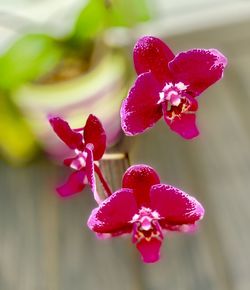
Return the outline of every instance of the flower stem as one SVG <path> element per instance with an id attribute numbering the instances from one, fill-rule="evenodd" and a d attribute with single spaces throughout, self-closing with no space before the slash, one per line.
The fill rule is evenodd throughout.
<path id="1" fill-rule="evenodd" d="M 94 169 L 99 178 L 101 183 L 102 183 L 104 189 L 107 195 L 108 196 L 112 195 L 112 191 L 110 187 L 101 170 L 98 165 L 94 163 Z"/>
<path id="2" fill-rule="evenodd" d="M 116 160 L 123 159 L 127 157 L 127 154 L 123 153 L 106 153 L 102 156 L 102 160 Z"/>

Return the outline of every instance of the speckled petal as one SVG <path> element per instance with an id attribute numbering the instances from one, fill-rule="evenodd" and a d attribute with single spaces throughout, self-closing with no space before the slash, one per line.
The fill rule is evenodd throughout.
<path id="1" fill-rule="evenodd" d="M 129 226 L 132 232 L 132 224 L 129 223 L 138 210 L 134 196 L 132 190 L 128 189 L 121 189 L 112 194 L 111 196 L 101 203 L 99 207 L 94 209 L 91 214 L 88 221 L 88 227 L 93 231 L 99 233 L 115 233 L 119 232 L 120 234 L 123 230 L 128 233 L 128 228 Z"/>
<path id="2" fill-rule="evenodd" d="M 68 123 L 59 117 L 51 117 L 50 116 L 49 121 L 54 131 L 57 135 L 69 148 L 73 149 L 77 149 L 82 150 L 83 146 L 83 141 L 82 143 L 83 138 L 82 134 L 76 132 L 71 129 Z"/>
<path id="3" fill-rule="evenodd" d="M 193 197 L 182 191 L 172 186 L 163 184 L 155 185 L 151 188 L 150 196 L 151 198 L 151 207 L 158 212 L 160 216 L 164 218 L 165 222 L 171 225 L 177 225 L 192 224 L 199 220 L 203 217 L 204 213 L 204 209 L 200 203 Z"/>
<path id="4" fill-rule="evenodd" d="M 150 166 L 141 164 L 142 165 L 134 165 L 128 168 L 123 177 L 122 183 L 122 187 L 124 188 L 128 188 L 133 189 L 133 190 L 138 206 L 146 206 L 146 207 L 150 205 L 150 198 L 149 194 L 151 186 L 160 183 L 160 180 L 158 175 L 155 170 L 151 167 Z"/>
<path id="5" fill-rule="evenodd" d="M 132 136 L 141 133 L 150 128 L 159 120 L 162 116 L 161 106 L 157 103 L 160 97 L 159 95 L 161 88 L 159 82 L 155 79 L 151 73 L 146 73 L 139 76 L 136 81 L 134 85 L 129 92 L 127 98 L 123 101 L 120 113 L 121 117 L 121 125 L 123 130 L 126 135 Z"/>
<path id="6" fill-rule="evenodd" d="M 86 122 L 86 124 L 84 128 L 84 139 L 86 144 L 90 143 L 94 145 L 93 154 L 94 160 L 100 160 L 105 151 L 106 147 L 106 134 L 104 129 L 99 119 L 95 116 L 91 114 L 90 114 Z"/>
<path id="7" fill-rule="evenodd" d="M 85 171 L 81 170 L 82 171 L 76 171 L 71 174 L 66 182 L 62 185 L 56 188 L 56 189 L 58 193 L 61 197 L 68 197 L 73 195 L 83 190 L 85 186 L 84 182 L 85 176 Z"/>
<path id="8" fill-rule="evenodd" d="M 134 63 L 136 71 L 138 75 L 146 72 L 151 71 L 158 80 L 162 83 L 168 82 L 172 80 L 171 74 L 168 67 L 168 63 L 174 58 L 174 54 L 170 49 L 163 41 L 158 38 L 150 36 L 145 36 L 140 38 L 135 45 L 133 54 L 134 58 Z"/>
<path id="9" fill-rule="evenodd" d="M 182 81 L 181 82 L 188 86 L 188 91 L 193 93 L 193 96 L 197 96 L 211 85 L 217 81 L 222 78 L 224 70 L 227 64 L 227 60 L 225 56 L 221 54 L 218 50 L 214 49 L 195 49 L 179 53 L 169 64 L 169 68 L 174 76 L 176 82 Z"/>

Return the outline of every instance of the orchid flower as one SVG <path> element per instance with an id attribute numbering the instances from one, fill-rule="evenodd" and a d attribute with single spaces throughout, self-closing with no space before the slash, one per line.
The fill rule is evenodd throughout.
<path id="1" fill-rule="evenodd" d="M 104 186 L 108 195 L 112 193 L 111 192 L 103 177 L 99 168 L 96 162 L 102 158 L 106 148 L 106 135 L 102 125 L 98 118 L 93 115 L 89 115 L 85 125 L 83 128 L 71 129 L 68 123 L 59 117 L 50 117 L 49 121 L 53 129 L 57 135 L 68 147 L 74 151 L 74 156 L 64 160 L 64 164 L 74 170 L 65 183 L 57 188 L 58 194 L 63 197 L 68 197 L 83 190 L 86 185 L 89 184 L 96 200 L 100 204 L 101 199 L 97 192 L 96 186 L 95 173 L 96 172 L 100 178 L 101 182 L 105 182 Z"/>
<path id="2" fill-rule="evenodd" d="M 222 78 L 225 67 L 227 64 L 227 59 L 217 49 L 193 49 L 178 53 L 176 56 L 165 43 L 159 39 L 151 36 L 145 36 L 138 40 L 134 48 L 134 61 L 135 69 L 138 75 L 134 85 L 129 92 L 127 97 L 123 102 L 121 109 L 121 122 L 123 130 L 126 135 L 134 135 L 139 134 L 150 128 L 163 116 L 165 121 L 172 131 L 186 139 L 190 139 L 200 135 L 196 125 L 196 112 L 198 109 L 197 97 L 210 86 Z"/>
<path id="3" fill-rule="evenodd" d="M 182 232 L 189 230 L 192 231 L 196 224 L 204 216 L 204 210 L 201 204 L 195 198 L 190 196 L 186 193 L 170 185 L 160 183 L 159 177 L 153 168 L 146 165 L 134 165 L 127 169 L 123 177 L 122 188 L 114 193 L 92 211 L 88 221 L 88 227 L 99 235 L 104 237 L 108 234 L 112 237 L 123 234 L 132 233 L 132 240 L 141 254 L 142 258 L 145 263 L 152 263 L 158 261 L 160 249 L 166 230 L 172 230 Z"/>

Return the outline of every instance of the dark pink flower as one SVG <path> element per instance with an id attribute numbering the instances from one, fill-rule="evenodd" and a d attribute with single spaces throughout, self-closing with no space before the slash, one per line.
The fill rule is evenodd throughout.
<path id="1" fill-rule="evenodd" d="M 198 108 L 198 104 L 196 99 L 202 92 L 221 78 L 225 67 L 227 63 L 227 59 L 216 49 L 194 49 L 179 53 L 175 56 L 166 44 L 159 39 L 151 36 L 145 36 L 138 40 L 134 48 L 134 61 L 135 67 L 138 77 L 134 85 L 129 92 L 128 96 L 123 102 L 121 109 L 121 119 L 122 127 L 126 135 L 135 135 L 143 132 L 154 125 L 162 116 L 172 131 L 176 132 L 184 138 L 189 139 L 196 137 L 199 133 L 196 124 L 196 112 Z"/>
<path id="2" fill-rule="evenodd" d="M 202 219 L 204 214 L 204 210 L 202 206 L 195 198 L 172 186 L 160 183 L 160 180 L 156 172 L 150 167 L 146 165 L 136 165 L 131 167 L 124 173 L 122 184 L 122 188 L 114 193 L 96 208 L 92 212 L 88 221 L 88 225 L 91 230 L 104 237 L 108 234 L 114 236 L 128 233 L 132 233 L 132 241 L 140 252 L 144 262 L 149 263 L 156 262 L 159 258 L 159 254 L 164 235 L 165 230 L 172 230 L 184 232 L 193 230 L 198 220 Z"/>
<path id="3" fill-rule="evenodd" d="M 65 197 L 70 196 L 83 190 L 86 184 L 89 184 L 94 194 L 96 201 L 100 203 L 100 199 L 97 193 L 94 171 L 95 171 L 94 161 L 100 160 L 102 157 L 106 148 L 106 135 L 102 125 L 98 118 L 93 115 L 89 115 L 85 125 L 83 128 L 75 129 L 71 129 L 68 123 L 59 117 L 54 117 L 48 118 L 53 129 L 58 136 L 70 149 L 74 150 L 75 155 L 72 157 L 64 160 L 64 164 L 74 170 L 74 171 L 69 177 L 65 184 L 58 187 L 57 190 L 60 196 Z"/>

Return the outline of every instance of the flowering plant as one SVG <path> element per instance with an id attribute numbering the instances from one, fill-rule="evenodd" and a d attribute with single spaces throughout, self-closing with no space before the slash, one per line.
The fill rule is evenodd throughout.
<path id="1" fill-rule="evenodd" d="M 194 198 L 174 187 L 166 184 L 161 184 L 157 173 L 150 167 L 146 165 L 133 165 L 124 174 L 122 182 L 122 188 L 114 193 L 95 209 L 93 211 L 88 221 L 88 225 L 91 230 L 99 234 L 108 233 L 112 236 L 116 236 L 132 232 L 132 241 L 140 252 L 142 256 L 143 261 L 147 263 L 156 262 L 159 258 L 159 252 L 163 237 L 163 231 L 168 230 L 183 231 L 185 228 L 187 231 L 190 225 L 191 230 L 196 222 L 202 218 L 204 214 L 204 210 L 200 203 Z"/>
<path id="2" fill-rule="evenodd" d="M 102 182 L 107 193 L 110 194 L 111 192 L 98 166 L 94 161 L 100 160 L 102 157 L 106 148 L 106 135 L 102 125 L 98 119 L 98 118 L 93 115 L 89 115 L 89 116 L 84 127 L 72 130 L 67 122 L 58 117 L 52 117 L 49 119 L 50 123 L 58 137 L 71 149 L 75 151 L 75 156 L 64 160 L 65 165 L 75 170 L 68 178 L 67 182 L 57 188 L 57 192 L 63 197 L 70 196 L 83 190 L 86 184 L 89 184 L 94 195 L 95 200 L 99 203 L 101 201 L 96 189 L 96 184 L 94 172 L 97 172 Z"/>
<path id="3" fill-rule="evenodd" d="M 89 115 L 84 128 L 71 129 L 68 123 L 58 117 L 51 117 L 50 122 L 55 132 L 68 147 L 75 151 L 75 156 L 64 160 L 64 164 L 75 170 L 64 185 L 57 188 L 58 193 L 62 196 L 68 196 L 80 191 L 89 183 L 98 205 L 92 212 L 88 220 L 88 227 L 101 238 L 114 237 L 126 234 L 132 234 L 132 241 L 141 254 L 142 260 L 146 263 L 152 263 L 159 260 L 160 248 L 166 231 L 187 232 L 193 232 L 197 226 L 197 222 L 203 218 L 205 212 L 203 206 L 193 197 L 173 186 L 161 183 L 157 172 L 151 167 L 143 164 L 130 166 L 123 176 L 121 189 L 112 192 L 99 167 L 98 161 L 102 159 L 106 146 L 106 135 L 101 123 L 96 116 Z M 127 135 L 135 135 L 143 132 L 154 125 L 163 116 L 169 128 L 187 140 L 196 137 L 199 133 L 195 122 L 198 103 L 196 99 L 203 91 L 222 77 L 227 60 L 220 52 L 214 49 L 195 49 L 180 53 L 175 56 L 168 46 L 159 39 L 151 36 L 145 36 L 138 40 L 134 49 L 134 62 L 138 77 L 134 85 L 129 92 L 121 107 L 121 120 L 122 128 Z M 107 194 L 103 200 L 97 191 L 96 186 L 95 172 L 97 174 Z"/>
<path id="4" fill-rule="evenodd" d="M 203 91 L 222 77 L 224 69 L 227 63 L 227 59 L 216 49 L 194 49 L 180 53 L 175 56 L 168 46 L 158 38 L 146 36 L 138 40 L 134 48 L 134 61 L 135 67 L 138 77 L 134 85 L 131 89 L 127 97 L 123 102 L 121 109 L 121 119 L 122 127 L 126 135 L 135 135 L 143 132 L 153 126 L 163 115 L 165 121 L 172 131 L 180 135 L 186 139 L 190 139 L 200 135 L 196 125 L 196 116 L 195 114 L 198 109 L 198 103 L 196 99 Z"/>

